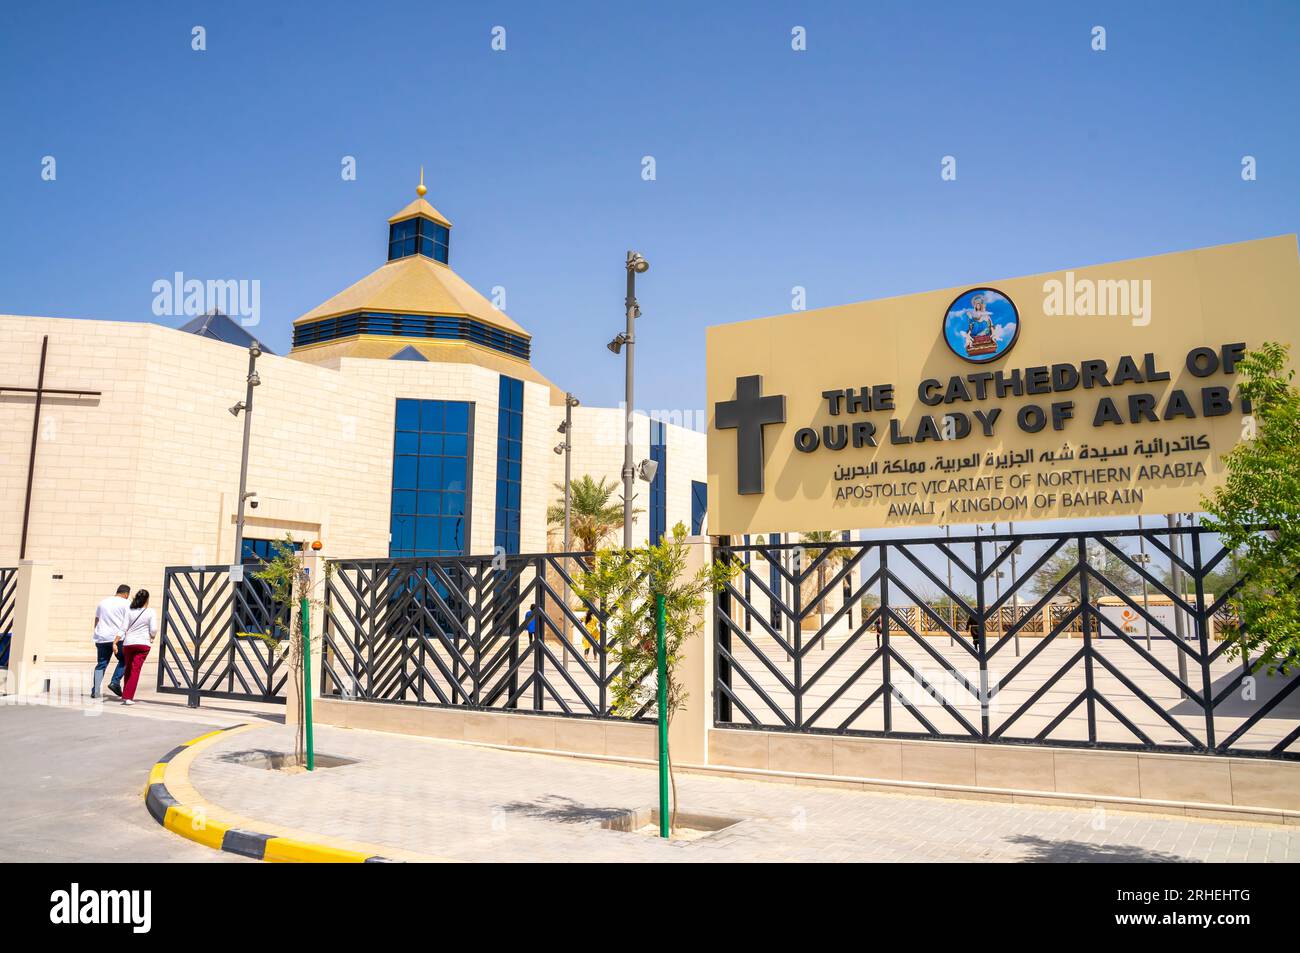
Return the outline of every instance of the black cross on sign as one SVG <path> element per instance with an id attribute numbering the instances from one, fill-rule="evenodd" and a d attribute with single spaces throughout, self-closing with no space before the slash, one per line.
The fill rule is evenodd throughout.
<path id="1" fill-rule="evenodd" d="M 785 395 L 761 396 L 762 386 L 760 375 L 736 378 L 736 400 L 718 402 L 715 407 L 715 422 L 718 429 L 737 429 L 737 493 L 742 494 L 760 494 L 764 491 L 763 452 L 763 429 L 765 425 L 785 422 Z"/>
<path id="2" fill-rule="evenodd" d="M 0 394 L 5 392 L 34 395 L 34 413 L 23 516 L 19 559 L 26 558 L 26 552 L 36 456 L 43 398 L 48 395 L 83 397 L 101 397 L 101 392 L 81 389 L 52 389 L 44 386 L 48 344 L 48 335 L 43 337 L 37 383 L 35 388 L 16 386 L 0 385 Z"/>

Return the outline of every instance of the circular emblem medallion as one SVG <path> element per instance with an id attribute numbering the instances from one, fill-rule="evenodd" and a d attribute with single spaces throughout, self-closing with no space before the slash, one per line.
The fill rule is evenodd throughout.
<path id="1" fill-rule="evenodd" d="M 942 334 L 947 345 L 953 353 L 964 360 L 977 363 L 987 363 L 1002 357 L 1015 345 L 1019 331 L 1019 316 L 1015 305 L 1007 295 L 990 288 L 975 288 L 962 293 L 950 304 L 943 319 Z"/>

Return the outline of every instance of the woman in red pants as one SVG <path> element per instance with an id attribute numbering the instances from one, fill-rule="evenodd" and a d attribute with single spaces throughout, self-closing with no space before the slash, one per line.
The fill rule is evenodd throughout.
<path id="1" fill-rule="evenodd" d="M 122 695 L 124 705 L 135 705 L 134 697 L 143 665 L 159 628 L 156 614 L 148 606 L 150 593 L 142 589 L 137 592 L 130 605 L 125 628 L 120 638 L 122 659 L 126 670 Z"/>

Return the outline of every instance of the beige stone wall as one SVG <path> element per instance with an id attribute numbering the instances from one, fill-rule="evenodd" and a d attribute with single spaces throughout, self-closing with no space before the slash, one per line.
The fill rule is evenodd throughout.
<path id="1" fill-rule="evenodd" d="M 616 503 L 622 499 L 621 478 L 624 450 L 622 431 L 623 412 L 617 408 L 593 408 L 581 406 L 573 410 L 572 477 L 576 480 L 587 474 L 598 480 L 604 478 L 620 486 L 612 498 Z M 667 524 L 670 528 L 680 520 L 690 531 L 691 511 L 691 481 L 707 481 L 706 434 L 669 423 L 666 432 L 667 458 Z M 551 458 L 550 502 L 560 501 L 564 470 L 564 458 L 552 451 L 563 438 L 555 429 L 564 418 L 563 405 L 552 407 L 553 422 L 546 442 Z M 636 486 L 635 505 L 640 512 L 634 518 L 633 545 L 643 545 L 649 538 L 649 485 L 638 479 Z M 634 462 L 650 457 L 650 429 L 648 416 L 636 414 L 633 423 Z M 560 541 L 557 528 L 551 527 L 551 549 L 558 549 Z M 621 533 L 606 541 L 621 545 Z"/>
<path id="2" fill-rule="evenodd" d="M 242 349 L 153 324 L 0 316 L 0 382 L 34 386 L 43 334 L 50 336 L 46 386 L 101 390 L 100 399 L 46 398 L 42 418 L 27 557 L 51 561 L 55 578 L 47 652 L 52 664 L 86 660 L 94 605 L 122 582 L 149 589 L 161 609 L 164 566 L 225 564 L 232 560 L 243 421 L 227 412 L 243 396 L 248 354 Z M 475 410 L 470 551 L 490 554 L 494 543 L 499 373 L 475 365 L 341 359 L 334 368 L 266 354 L 258 362 L 248 483 L 259 504 L 247 512 L 246 537 L 323 539 L 327 556 L 364 558 L 388 555 L 394 408 L 398 397 L 473 401 Z M 553 452 L 564 407 L 553 404 L 550 387 L 530 381 L 525 383 L 521 550 L 539 553 L 547 548 L 546 506 L 556 498 L 564 461 Z M 16 566 L 32 419 L 31 396 L 0 394 L 0 565 Z M 622 459 L 618 410 L 582 407 L 575 413 L 574 472 L 618 477 Z M 690 519 L 689 478 L 704 479 L 703 435 L 669 428 L 669 523 Z M 649 455 L 647 420 L 637 418 L 638 459 Z M 648 505 L 648 487 L 639 483 L 638 505 Z M 643 513 L 636 526 L 643 542 L 649 522 Z"/>

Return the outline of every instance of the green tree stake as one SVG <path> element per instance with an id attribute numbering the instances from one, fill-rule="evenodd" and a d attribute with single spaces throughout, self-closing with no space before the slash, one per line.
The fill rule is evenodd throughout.
<path id="1" fill-rule="evenodd" d="M 668 672 L 667 667 L 665 598 L 663 594 L 656 594 L 657 674 L 658 693 L 657 700 L 659 754 L 659 794 L 660 836 L 667 840 L 670 836 L 668 742 Z"/>
<path id="2" fill-rule="evenodd" d="M 314 771 L 314 747 L 312 713 L 312 689 L 310 665 L 310 644 L 309 601 L 305 595 L 301 600 L 300 605 L 302 632 L 303 678 L 306 770 Z"/>

